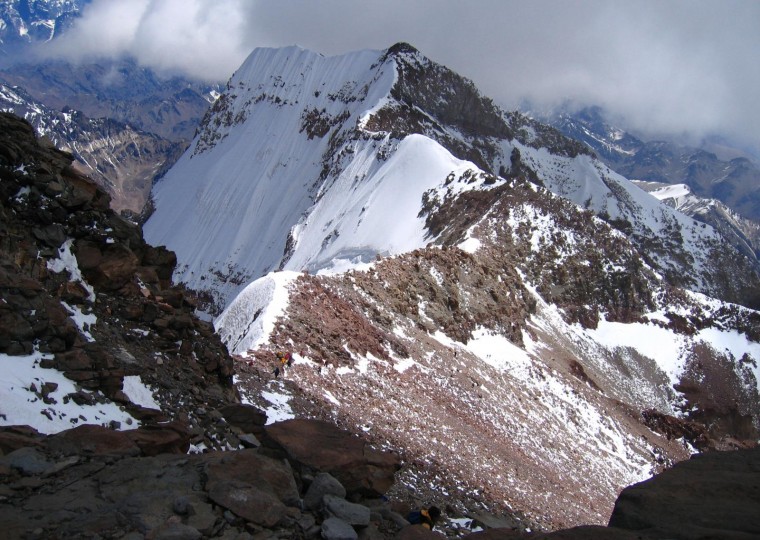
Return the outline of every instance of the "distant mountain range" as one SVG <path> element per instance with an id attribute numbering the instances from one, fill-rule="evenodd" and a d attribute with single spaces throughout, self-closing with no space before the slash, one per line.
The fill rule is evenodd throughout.
<path id="1" fill-rule="evenodd" d="M 145 212 L 152 184 L 179 156 L 193 137 L 198 124 L 217 94 L 217 86 L 177 77 L 161 77 L 130 59 L 116 60 L 101 59 L 90 63 L 73 64 L 63 61 L 44 61 L 26 54 L 36 45 L 52 40 L 65 31 L 89 1 L 83 0 L 50 0 L 33 2 L 10 0 L 0 3 L 0 51 L 7 57 L 0 72 L 0 109 L 18 114 L 31 122 L 39 134 L 47 137 L 55 146 L 72 152 L 81 171 L 93 177 L 112 196 L 112 207 L 137 219 Z"/>
<path id="2" fill-rule="evenodd" d="M 608 122 L 603 110 L 598 107 L 588 107 L 575 112 L 561 111 L 539 115 L 542 120 L 551 124 L 568 136 L 584 143 L 605 163 L 629 179 L 672 184 L 687 184 L 696 197 L 719 200 L 744 217 L 756 221 L 760 220 L 760 164 L 746 156 L 721 158 L 715 152 L 662 140 L 644 141 L 627 131 Z"/>
<path id="3" fill-rule="evenodd" d="M 24 53 L 30 44 L 50 41 L 65 31 L 89 0 L 4 0 L 0 5 L 0 63 L 6 63 L 15 61 L 15 56 Z"/>
<path id="4" fill-rule="evenodd" d="M 159 76 L 149 69 L 139 66 L 134 60 L 126 59 L 117 61 L 103 60 L 98 62 L 75 65 L 60 61 L 54 61 L 31 65 L 21 64 L 0 71 L 0 80 L 9 86 L 20 87 L 35 99 L 56 110 L 68 108 L 80 111 L 92 118 L 109 118 L 176 142 L 187 141 L 193 138 L 196 128 L 209 106 L 215 100 L 217 87 L 178 77 L 167 78 Z"/>
<path id="5" fill-rule="evenodd" d="M 0 84 L 0 110 L 11 112 L 29 121 L 39 135 L 43 136 L 55 147 L 71 152 L 76 160 L 75 165 L 81 172 L 91 177 L 107 191 L 112 199 L 112 208 L 118 211 L 125 211 L 136 217 L 143 211 L 149 198 L 154 178 L 161 175 L 180 156 L 186 145 L 161 138 L 157 135 L 136 129 L 127 124 L 108 118 L 91 119 L 79 111 L 66 108 L 56 111 L 37 101 L 20 88 Z"/>

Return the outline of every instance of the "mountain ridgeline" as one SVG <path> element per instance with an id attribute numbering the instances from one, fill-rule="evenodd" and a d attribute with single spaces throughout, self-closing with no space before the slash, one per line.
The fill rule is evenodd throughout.
<path id="1" fill-rule="evenodd" d="M 692 194 L 690 204 L 679 204 L 679 210 L 724 232 L 730 242 L 751 258 L 757 258 L 760 248 L 757 231 L 760 208 L 758 201 L 758 188 L 760 184 L 760 168 L 756 161 L 736 150 L 707 142 L 699 148 L 680 145 L 673 142 L 658 140 L 645 141 L 608 122 L 602 109 L 598 107 L 588 107 L 572 113 L 565 110 L 537 116 L 572 138 L 582 142 L 610 167 L 632 180 L 647 183 L 650 187 L 656 184 L 686 184 Z"/>
<path id="2" fill-rule="evenodd" d="M 147 240 L 177 252 L 175 279 L 200 293 L 201 303 L 228 349 L 238 357 L 238 388 L 245 399 L 264 408 L 273 391 L 283 392 L 298 414 L 328 419 L 403 453 L 402 482 L 419 497 L 445 505 L 449 498 L 492 507 L 506 506 L 547 527 L 604 522 L 618 490 L 700 450 L 754 446 L 760 426 L 757 361 L 760 356 L 756 261 L 737 252 L 718 231 L 673 209 L 601 163 L 583 144 L 521 114 L 503 112 L 468 81 L 403 43 L 384 51 L 363 51 L 329 58 L 297 47 L 254 50 L 207 114 L 187 152 L 153 189 L 155 211 L 144 226 Z M 296 362 L 283 382 L 270 374 L 275 350 L 293 349 Z M 419 428 L 420 422 L 432 422 L 436 433 Z"/>
<path id="3" fill-rule="evenodd" d="M 347 203 L 337 207 L 328 195 L 348 187 L 360 197 L 377 180 L 383 166 L 410 135 L 421 135 L 467 167 L 502 178 L 523 177 L 590 210 L 627 236 L 648 265 L 663 275 L 668 283 L 748 306 L 758 305 L 758 260 L 737 253 L 714 230 L 664 206 L 595 159 L 584 145 L 562 135 L 556 130 L 517 113 L 504 113 L 479 93 L 472 83 L 426 58 L 407 44 L 399 44 L 383 52 L 370 51 L 330 58 L 296 48 L 255 51 L 228 83 L 227 90 L 209 111 L 190 150 L 154 192 L 158 209 L 145 228 L 150 240 L 176 249 L 180 263 L 177 278 L 207 295 L 211 313 L 219 313 L 246 283 L 276 269 L 319 269 L 339 253 L 372 255 L 399 251 L 381 238 L 346 238 L 348 218 L 356 226 L 367 217 L 354 216 Z M 419 197 L 429 179 L 414 178 L 419 186 L 404 185 Z M 223 214 L 229 218 L 245 216 L 239 231 L 235 223 L 224 221 Z M 424 234 L 425 242 L 413 241 L 416 247 L 436 240 L 428 229 Z M 193 191 L 194 196 L 179 196 L 179 191 Z M 200 224 L 216 221 L 211 229 Z M 336 215 L 345 225 L 336 227 Z"/>
<path id="4" fill-rule="evenodd" d="M 75 160 L 74 166 L 105 189 L 111 198 L 111 207 L 118 212 L 126 212 L 133 216 L 140 216 L 148 202 L 154 179 L 170 167 L 185 149 L 186 144 L 170 141 L 152 133 L 141 131 L 121 122 L 106 117 L 93 119 L 88 117 L 80 111 L 68 108 L 57 111 L 37 101 L 21 88 L 0 84 L 0 109 L 23 117 L 33 125 L 36 132 L 56 148 L 71 152 Z"/>

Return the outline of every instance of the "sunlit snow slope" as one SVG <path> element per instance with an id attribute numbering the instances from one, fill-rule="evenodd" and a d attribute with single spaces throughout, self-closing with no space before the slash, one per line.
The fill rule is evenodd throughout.
<path id="1" fill-rule="evenodd" d="M 357 122 L 388 93 L 394 81 L 393 65 L 377 63 L 381 53 L 370 51 L 330 58 L 294 47 L 283 49 L 256 49 L 229 82 L 227 91 L 211 113 L 215 123 L 207 128 L 154 190 L 156 211 L 144 227 L 146 238 L 153 244 L 166 244 L 178 254 L 179 268 L 174 278 L 196 289 L 213 290 L 221 307 L 247 282 L 283 265 L 291 228 L 300 223 L 298 235 L 310 238 L 318 235 L 310 231 L 317 227 L 326 230 L 341 228 L 341 234 L 355 231 L 355 242 L 335 241 L 333 251 L 336 255 L 345 249 L 375 252 L 409 248 L 409 243 L 386 242 L 383 230 L 376 230 L 379 208 L 373 208 L 369 215 L 362 215 L 362 209 L 374 196 L 390 202 L 390 194 L 377 194 L 374 188 L 389 175 L 374 154 L 378 141 L 368 140 L 356 141 L 343 150 L 357 155 L 355 163 L 336 180 L 325 169 L 327 160 L 336 149 L 337 130 Z M 431 145 L 419 141 L 416 147 L 408 145 L 406 156 L 397 158 L 413 175 L 422 168 L 414 163 L 417 149 L 423 152 L 419 159 L 425 161 Z M 326 261 L 324 256 L 308 245 L 292 255 L 301 267 L 316 266 Z M 395 186 L 419 192 L 430 182 L 433 169 L 421 178 L 398 179 Z M 356 190 L 343 192 L 338 201 L 323 183 L 328 178 L 342 187 L 353 185 Z M 390 224 L 400 214 L 391 212 L 382 225 Z M 396 201 L 404 201 L 403 191 Z"/>

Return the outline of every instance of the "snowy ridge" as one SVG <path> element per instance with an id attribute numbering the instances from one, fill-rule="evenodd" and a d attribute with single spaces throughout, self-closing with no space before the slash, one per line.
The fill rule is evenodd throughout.
<path id="1" fill-rule="evenodd" d="M 179 266 L 174 278 L 196 289 L 212 290 L 223 307 L 247 282 L 282 266 L 291 229 L 312 211 L 313 204 L 327 191 L 322 181 L 336 182 L 335 178 L 322 178 L 326 158 L 341 150 L 329 146 L 336 134 L 326 135 L 331 129 L 354 125 L 365 112 L 386 96 L 394 80 L 392 65 L 374 65 L 380 53 L 367 51 L 353 55 L 329 58 L 295 47 L 283 49 L 256 49 L 229 82 L 227 93 L 218 102 L 199 137 L 184 156 L 155 188 L 153 194 L 157 210 L 144 227 L 146 237 L 152 244 L 166 244 L 178 254 Z M 347 151 L 359 155 L 367 155 L 375 141 L 355 141 Z M 368 175 L 373 164 L 369 158 L 365 164 L 352 170 L 351 180 Z M 308 224 L 299 229 L 306 235 Z"/>
<path id="2" fill-rule="evenodd" d="M 211 110 L 191 147 L 153 191 L 156 210 L 144 227 L 146 238 L 155 245 L 165 245 L 177 253 L 178 265 L 174 278 L 205 294 L 209 313 L 218 314 L 251 281 L 278 269 L 315 272 L 341 261 L 367 262 L 376 254 L 396 254 L 427 245 L 435 239 L 418 216 L 431 213 L 421 196 L 441 189 L 450 174 L 460 178 L 467 169 L 482 175 L 485 167 L 511 174 L 531 174 L 553 192 L 597 213 L 630 237 L 655 269 L 678 285 L 716 296 L 739 296 L 735 286 L 715 282 L 715 265 L 720 256 L 721 235 L 660 202 L 573 145 L 558 133 L 514 113 L 505 115 L 478 94 L 472 85 L 402 44 L 385 51 L 363 51 L 329 58 L 297 47 L 255 50 L 228 83 L 226 91 Z M 478 120 L 462 119 L 458 112 L 463 97 L 477 105 Z M 483 123 L 486 136 L 471 131 Z M 508 138 L 514 132 L 522 133 L 520 140 Z M 408 102 L 419 94 L 420 103 Z"/>
<path id="3" fill-rule="evenodd" d="M 714 251 L 726 241 L 713 227 L 699 222 L 668 205 L 591 157 L 583 155 L 571 158 L 549 154 L 548 150 L 519 146 L 522 158 L 535 172 L 548 189 L 580 206 L 591 210 L 624 231 L 634 242 L 650 264 L 667 276 L 689 276 L 680 284 L 694 290 L 720 297 L 720 290 L 707 271 L 715 262 Z M 652 240 L 663 242 L 668 247 L 646 248 Z"/>

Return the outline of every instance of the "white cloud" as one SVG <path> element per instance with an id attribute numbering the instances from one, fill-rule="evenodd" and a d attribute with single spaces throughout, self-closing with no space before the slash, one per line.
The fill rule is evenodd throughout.
<path id="1" fill-rule="evenodd" d="M 631 2 L 535 0 L 530 2 L 507 0 L 376 0 L 276 0 L 93 0 L 74 30 L 56 45 L 56 52 L 70 56 L 133 54 L 141 63 L 161 70 L 182 71 L 198 78 L 226 80 L 255 47 L 297 44 L 330 55 L 366 48 L 383 49 L 398 41 L 407 41 L 434 60 L 474 80 L 484 93 L 510 108 L 526 98 L 543 107 L 568 101 L 603 105 L 641 131 L 687 133 L 698 136 L 714 131 L 754 142 L 760 140 L 760 103 L 756 98 L 760 85 L 760 31 L 760 1 L 728 0 L 723 2 L 642 0 Z"/>
<path id="2" fill-rule="evenodd" d="M 251 48 L 247 41 L 251 38 L 245 34 L 245 0 L 102 0 L 93 0 L 73 28 L 52 44 L 47 54 L 76 61 L 86 60 L 94 57 L 132 55 L 142 64 L 162 72 L 180 72 L 196 78 L 212 81 L 226 80 L 250 52 Z"/>

